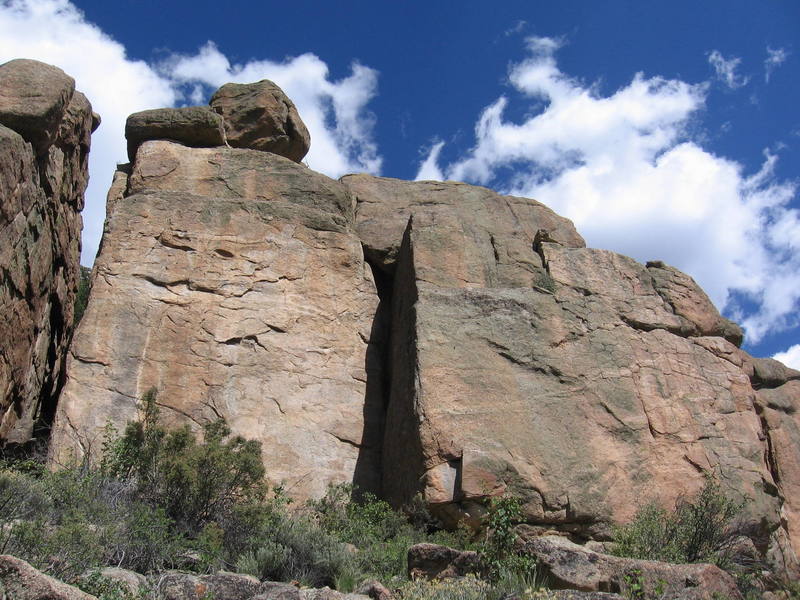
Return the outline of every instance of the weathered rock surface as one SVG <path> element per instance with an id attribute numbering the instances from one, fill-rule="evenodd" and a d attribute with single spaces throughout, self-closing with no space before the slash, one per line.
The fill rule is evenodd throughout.
<path id="1" fill-rule="evenodd" d="M 46 424 L 51 418 L 63 374 L 63 362 L 72 331 L 73 307 L 79 272 L 80 235 L 82 223 L 83 194 L 88 181 L 88 157 L 91 133 L 99 121 L 84 95 L 74 90 L 74 81 L 60 69 L 32 60 L 15 60 L 0 66 L 0 273 L 0 437 L 1 442 L 23 443 L 30 439 L 36 424 Z"/>
<path id="2" fill-rule="evenodd" d="M 26 142 L 30 142 L 36 155 L 43 154 L 56 139 L 60 125 L 75 90 L 74 79 L 56 67 L 30 59 L 15 59 L 0 66 L 0 123 L 20 134 Z"/>
<path id="3" fill-rule="evenodd" d="M 309 144 L 292 105 L 268 83 L 223 86 L 211 100 L 232 147 L 206 148 L 168 130 L 186 114 L 144 137 L 173 137 L 141 142 L 132 165 L 120 168 L 110 191 L 106 232 L 96 266 L 91 301 L 73 345 L 52 438 L 51 457 L 58 462 L 96 450 L 107 421 L 120 427 L 137 416 L 138 400 L 150 387 L 158 387 L 164 420 L 196 426 L 223 415 L 236 433 L 263 441 L 268 476 L 298 498 L 321 495 L 329 482 L 353 481 L 401 506 L 420 493 L 444 522 L 480 518 L 486 496 L 507 492 L 520 497 L 528 524 L 539 531 L 563 531 L 579 539 L 607 540 L 614 524 L 627 521 L 649 499 L 671 508 L 679 497 L 695 494 L 712 473 L 730 495 L 749 498 L 747 523 L 759 534 L 756 545 L 775 567 L 797 575 L 800 532 L 800 374 L 772 360 L 752 358 L 740 349 L 742 330 L 720 315 L 692 278 L 658 261 L 644 265 L 612 252 L 588 249 L 570 222 L 534 200 L 501 196 L 487 189 L 453 182 L 406 182 L 357 174 L 333 181 L 298 165 Z"/>
<path id="4" fill-rule="evenodd" d="M 410 579 L 424 578 L 429 579 L 437 579 L 461 577 L 471 574 L 479 574 L 481 570 L 480 559 L 476 551 L 464 551 L 432 543 L 420 543 L 410 547 L 407 554 L 408 574 Z"/>
<path id="5" fill-rule="evenodd" d="M 97 449 L 107 421 L 120 427 L 137 416 L 139 398 L 155 386 L 165 422 L 197 425 L 223 416 L 234 432 L 262 442 L 269 480 L 285 483 L 287 492 L 297 498 L 320 497 L 330 482 L 356 481 L 367 489 L 376 489 L 380 443 L 381 396 L 380 365 L 373 360 L 372 326 L 378 302 L 370 267 L 364 262 L 360 243 L 352 229 L 353 201 L 340 184 L 279 156 L 263 152 L 227 148 L 195 149 L 164 141 L 150 141 L 140 146 L 126 193 L 113 201 L 95 270 L 91 301 L 75 337 L 69 360 L 69 378 L 60 400 L 52 437 L 51 458 L 58 463 Z"/>
<path id="6" fill-rule="evenodd" d="M 254 149 L 275 153 L 299 163 L 307 153 L 310 146 L 310 136 L 293 103 L 278 86 L 267 79 L 256 83 L 244 84 L 229 83 L 221 87 L 212 97 L 210 101 L 211 108 L 223 117 L 227 141 L 232 147 Z"/>
<path id="7" fill-rule="evenodd" d="M 0 597 L 10 600 L 98 600 L 93 596 L 83 592 L 77 588 L 66 584 L 42 573 L 23 560 L 9 555 L 0 555 Z"/>
<path id="8" fill-rule="evenodd" d="M 765 459 L 765 428 L 755 410 L 755 369 L 770 370 L 737 348 L 742 332 L 719 314 L 691 278 L 661 263 L 641 264 L 612 252 L 585 248 L 571 224 L 534 201 L 499 197 L 486 190 L 454 183 L 405 182 L 351 175 L 342 180 L 357 198 L 357 225 L 367 256 L 388 272 L 393 271 L 391 378 L 383 461 L 383 493 L 398 507 L 421 491 L 439 516 L 449 521 L 482 514 L 481 498 L 506 491 L 521 497 L 528 522 L 590 538 L 607 539 L 611 524 L 628 521 L 642 502 L 653 499 L 671 507 L 679 496 L 693 494 L 704 484 L 704 473 L 716 473 L 728 493 L 750 497 L 751 522 L 771 539 L 771 548 L 787 548 L 785 515 L 790 514 L 792 501 L 778 491 L 774 468 Z M 797 443 L 783 443 L 787 469 L 797 455 Z M 397 240 L 403 220 L 410 216 L 401 245 Z"/>
<path id="9" fill-rule="evenodd" d="M 144 596 L 149 590 L 150 586 L 147 578 L 143 575 L 134 571 L 117 567 L 101 567 L 103 568 L 92 569 L 83 574 L 80 578 L 79 583 L 84 587 L 83 582 L 92 582 L 99 578 L 115 585 L 124 593 L 129 594 L 129 596 L 135 598 Z"/>
<path id="10" fill-rule="evenodd" d="M 364 244 L 366 256 L 376 265 L 386 271 L 393 271 L 406 227 L 412 214 L 418 224 L 424 223 L 441 238 L 436 241 L 440 271 L 462 282 L 464 287 L 528 287 L 537 284 L 542 274 L 542 261 L 534 246 L 537 230 L 546 229 L 549 237 L 568 246 L 583 247 L 585 243 L 572 224 L 535 200 L 500 195 L 486 188 L 453 182 L 412 182 L 366 175 L 347 175 L 340 180 L 357 199 L 357 231 Z"/>
<path id="11" fill-rule="evenodd" d="M 538 566 L 549 579 L 550 585 L 556 588 L 619 593 L 626 597 L 665 598 L 676 600 L 714 600 L 718 598 L 738 600 L 742 597 L 732 576 L 713 565 L 703 564 L 681 565 L 621 558 L 588 551 L 564 538 L 553 536 L 544 536 L 528 541 L 524 549 L 536 557 Z"/>
<path id="12" fill-rule="evenodd" d="M 134 161 L 137 148 L 145 141 L 162 139 L 174 141 L 192 147 L 212 147 L 225 145 L 225 136 L 222 118 L 208 107 L 197 107 L 167 108 L 147 110 L 132 114 L 127 119 L 125 129 L 129 160 Z"/>

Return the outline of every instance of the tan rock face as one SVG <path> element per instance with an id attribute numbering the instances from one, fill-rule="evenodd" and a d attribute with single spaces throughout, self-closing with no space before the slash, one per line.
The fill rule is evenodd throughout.
<path id="1" fill-rule="evenodd" d="M 382 269 L 392 272 L 409 218 L 413 215 L 417 224 L 424 224 L 434 230 L 447 230 L 448 236 L 441 236 L 438 259 L 450 265 L 449 276 L 462 278 L 466 287 L 527 286 L 535 283 L 541 272 L 541 258 L 533 248 L 538 228 L 546 229 L 552 238 L 568 246 L 585 246 L 584 242 L 571 223 L 535 200 L 500 195 L 485 188 L 452 182 L 412 182 L 366 175 L 347 175 L 340 180 L 357 199 L 357 230 L 369 259 Z"/>
<path id="2" fill-rule="evenodd" d="M 379 369 L 368 361 L 373 320 L 378 302 L 369 266 L 364 262 L 359 240 L 352 231 L 352 202 L 343 188 L 334 181 L 276 155 L 249 150 L 188 148 L 159 140 L 141 145 L 126 194 L 113 202 L 95 271 L 91 300 L 70 352 L 69 379 L 62 395 L 52 437 L 53 459 L 60 462 L 98 448 L 107 421 L 119 428 L 137 416 L 138 400 L 151 387 L 157 388 L 163 417 L 169 422 L 198 424 L 223 416 L 235 433 L 261 441 L 269 479 L 275 483 L 285 482 L 288 494 L 301 498 L 323 495 L 327 482 L 356 481 L 374 490 L 379 440 L 370 440 L 364 430 L 380 430 Z"/>
<path id="3" fill-rule="evenodd" d="M 644 265 L 612 252 L 588 249 L 570 222 L 534 200 L 501 196 L 487 189 L 450 182 L 406 182 L 357 174 L 333 181 L 271 152 L 224 147 L 196 148 L 161 140 L 140 143 L 133 163 L 116 173 L 109 195 L 107 224 L 88 309 L 75 339 L 52 436 L 51 457 L 55 463 L 98 451 L 107 422 L 120 429 L 137 415 L 139 398 L 156 386 L 165 422 L 199 425 L 222 415 L 236 433 L 262 441 L 268 477 L 298 499 L 322 495 L 328 483 L 351 481 L 401 506 L 419 493 L 445 522 L 481 517 L 486 496 L 508 492 L 521 498 L 527 522 L 537 531 L 556 530 L 584 539 L 607 540 L 614 524 L 627 521 L 649 499 L 671 507 L 680 496 L 694 494 L 712 473 L 731 496 L 748 499 L 748 521 L 759 531 L 758 550 L 776 566 L 796 575 L 800 530 L 800 423 L 800 374 L 772 360 L 752 358 L 740 349 L 741 329 L 720 315 L 692 278 L 658 261 Z M 257 87 L 223 88 L 212 101 L 229 127 L 237 106 L 261 102 Z M 238 120 L 243 132 L 259 138 L 256 124 Z"/>
<path id="4" fill-rule="evenodd" d="M 15 60 L 0 66 L 0 267 L 3 275 L 0 284 L 0 442 L 24 443 L 30 439 L 37 424 L 46 426 L 51 418 L 63 374 L 63 363 L 72 330 L 73 308 L 78 278 L 83 195 L 88 179 L 88 156 L 91 132 L 97 120 L 87 99 L 74 89 L 74 80 L 57 68 L 30 60 Z"/>
<path id="5" fill-rule="evenodd" d="M 776 473 L 765 458 L 767 432 L 755 409 L 757 368 L 774 379 L 778 367 L 750 358 L 735 346 L 741 339 L 738 327 L 721 317 L 691 278 L 659 262 L 645 266 L 613 252 L 585 249 L 569 223 L 535 202 L 495 197 L 487 219 L 470 202 L 471 195 L 481 193 L 485 204 L 491 193 L 455 184 L 407 183 L 356 176 L 342 179 L 358 199 L 357 223 L 368 255 L 389 269 L 396 265 L 392 306 L 391 393 L 387 413 L 383 465 L 383 493 L 399 506 L 420 492 L 445 520 L 481 515 L 483 497 L 507 491 L 522 498 L 528 522 L 588 537 L 607 538 L 612 523 L 628 521 L 643 502 L 652 499 L 670 507 L 680 495 L 692 495 L 703 485 L 705 472 L 718 475 L 729 494 L 748 496 L 751 517 L 771 539 L 771 547 L 792 564 L 782 519 L 791 512 L 790 490 L 776 494 Z M 784 441 L 775 452 L 793 456 L 775 459 L 789 467 L 796 456 L 797 441 Z M 411 215 L 401 247 L 392 238 L 406 216 Z M 528 202 L 526 218 L 519 218 L 522 203 Z"/>

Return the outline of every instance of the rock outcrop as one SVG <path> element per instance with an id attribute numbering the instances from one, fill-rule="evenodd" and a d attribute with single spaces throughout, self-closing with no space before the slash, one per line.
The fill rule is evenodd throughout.
<path id="1" fill-rule="evenodd" d="M 310 136 L 293 103 L 278 86 L 266 79 L 256 83 L 246 84 L 238 84 L 230 83 L 223 86 L 213 95 L 210 101 L 211 108 L 223 117 L 228 144 L 234 148 L 248 148 L 275 153 L 286 157 L 295 162 L 300 162 L 310 148 Z"/>
<path id="2" fill-rule="evenodd" d="M 147 141 L 139 147 L 127 185 L 121 172 L 111 203 L 102 247 L 96 262 L 91 301 L 71 348 L 69 379 L 62 394 L 52 438 L 52 456 L 57 463 L 98 449 L 107 421 L 122 429 L 127 420 L 137 419 L 138 400 L 151 386 L 158 389 L 162 414 L 166 421 L 200 424 L 223 416 L 235 432 L 262 442 L 264 460 L 271 482 L 284 482 L 289 493 L 300 499 L 324 494 L 327 483 L 357 480 L 366 489 L 376 490 L 380 441 L 373 432 L 380 431 L 381 405 L 380 363 L 372 360 L 372 326 L 378 302 L 370 267 L 364 261 L 359 240 L 353 230 L 353 202 L 342 185 L 274 153 L 228 148 L 190 148 L 168 141 Z"/>
<path id="3" fill-rule="evenodd" d="M 0 555 L 0 597 L 10 600 L 97 600 L 94 596 L 83 592 L 78 588 L 68 585 L 40 572 L 25 561 L 9 555 Z"/>
<path id="4" fill-rule="evenodd" d="M 95 269 L 91 302 L 73 344 L 52 438 L 51 455 L 56 463 L 97 450 L 107 422 L 119 428 L 137 416 L 139 398 L 151 387 L 157 388 L 165 420 L 197 426 L 223 416 L 236 433 L 262 441 L 268 477 L 298 499 L 321 495 L 327 484 L 350 480 L 401 507 L 419 493 L 445 523 L 481 518 L 485 497 L 506 492 L 520 497 L 527 522 L 543 531 L 555 530 L 581 540 L 608 540 L 613 525 L 629 520 L 648 499 L 669 506 L 700 489 L 709 473 L 733 496 L 749 499 L 747 520 L 759 550 L 778 568 L 796 574 L 800 540 L 800 374 L 774 361 L 752 358 L 740 349 L 741 328 L 721 316 L 692 278 L 658 261 L 644 265 L 614 252 L 587 248 L 571 223 L 535 200 L 502 196 L 484 188 L 451 182 L 407 182 L 358 174 L 334 181 L 301 166 L 296 151 L 264 143 L 271 83 L 223 87 L 210 101 L 225 127 L 229 147 L 191 137 L 182 129 L 191 111 L 132 116 L 136 152 L 132 165 L 117 172 L 109 196 L 106 231 Z M 282 104 L 278 140 L 302 130 L 291 106 Z"/>
<path id="5" fill-rule="evenodd" d="M 542 536 L 528 542 L 525 550 L 536 558 L 538 567 L 554 588 L 618 593 L 625 597 L 658 598 L 669 598 L 673 600 L 715 600 L 720 597 L 729 600 L 741 600 L 742 596 L 732 575 L 715 566 L 708 564 L 673 564 L 651 561 L 622 558 L 589 551 L 563 538 L 555 536 Z"/>
<path id="6" fill-rule="evenodd" d="M 797 539 L 792 494 L 800 455 L 794 411 L 800 397 L 791 385 L 755 392 L 763 383 L 756 371 L 766 372 L 771 386 L 796 376 L 740 351 L 741 329 L 721 316 L 690 277 L 658 261 L 644 265 L 612 252 L 585 248 L 571 224 L 534 201 L 500 197 L 479 188 L 452 183 L 412 182 L 354 176 L 342 180 L 357 198 L 357 225 L 368 257 L 393 276 L 390 382 L 383 460 L 383 493 L 398 507 L 420 492 L 443 520 L 480 517 L 485 496 L 509 491 L 523 500 L 527 521 L 583 538 L 608 539 L 612 524 L 629 520 L 644 501 L 655 500 L 667 506 L 701 488 L 706 474 L 715 473 L 728 493 L 749 498 L 750 524 L 761 531 L 762 550 L 786 548 L 785 535 Z"/>
<path id="7" fill-rule="evenodd" d="M 24 443 L 31 439 L 36 425 L 49 425 L 63 376 L 63 363 L 73 327 L 73 309 L 79 274 L 80 235 L 82 224 L 83 193 L 88 182 L 88 158 L 91 132 L 100 124 L 86 97 L 75 89 L 75 81 L 59 69 L 33 60 L 17 59 L 0 66 L 0 270 L 2 277 L 0 284 L 0 440 L 4 443 Z"/>

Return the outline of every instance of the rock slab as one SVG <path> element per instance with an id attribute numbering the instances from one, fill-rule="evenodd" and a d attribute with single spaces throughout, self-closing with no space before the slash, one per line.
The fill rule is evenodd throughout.
<path id="1" fill-rule="evenodd" d="M 235 433 L 261 442 L 269 480 L 297 499 L 323 496 L 329 483 L 357 481 L 365 489 L 376 490 L 380 442 L 371 432 L 380 430 L 381 402 L 380 366 L 372 363 L 372 326 L 378 302 L 374 281 L 352 228 L 353 202 L 340 184 L 276 154 L 252 150 L 191 148 L 167 141 L 147 141 L 139 148 L 126 190 L 112 202 L 100 254 L 96 260 L 91 300 L 72 344 L 68 366 L 69 378 L 61 397 L 52 436 L 51 459 L 58 464 L 98 451 L 107 422 L 121 431 L 127 421 L 136 419 L 142 394 L 156 387 L 161 415 L 168 426 L 187 423 L 194 427 L 223 416 Z"/>
<path id="2" fill-rule="evenodd" d="M 5 598 L 16 600 L 98 600 L 93 596 L 78 589 L 42 573 L 23 560 L 9 555 L 0 555 L 0 594 Z"/>
<path id="3" fill-rule="evenodd" d="M 212 147 L 225 145 L 225 136 L 222 118 L 208 107 L 194 107 L 168 108 L 146 110 L 130 115 L 126 121 L 125 132 L 129 160 L 133 163 L 137 148 L 145 141 L 161 139 L 171 140 L 192 147 Z"/>
<path id="4" fill-rule="evenodd" d="M 74 90 L 74 80 L 58 68 L 35 61 L 19 59 L 0 66 L 0 274 L 0 440 L 4 443 L 25 443 L 32 437 L 35 427 L 49 425 L 63 377 L 63 363 L 73 327 L 73 309 L 79 274 L 80 236 L 82 225 L 83 196 L 88 180 L 88 157 L 91 133 L 99 121 L 84 95 Z"/>
<path id="5" fill-rule="evenodd" d="M 732 576 L 713 565 L 703 564 L 682 565 L 621 558 L 588 551 L 564 538 L 556 536 L 544 536 L 527 541 L 525 551 L 536 557 L 538 566 L 548 578 L 553 587 L 579 590 L 618 593 L 625 597 L 668 598 L 675 600 L 715 600 L 722 597 L 731 600 L 742 600 L 741 595 Z"/>
<path id="6" fill-rule="evenodd" d="M 356 224 L 371 262 L 392 277 L 390 382 L 383 455 L 383 493 L 397 507 L 421 493 L 437 516 L 452 524 L 463 518 L 479 523 L 487 496 L 510 493 L 521 499 L 527 523 L 589 539 L 609 539 L 613 524 L 629 521 L 643 501 L 652 500 L 671 508 L 678 497 L 696 494 L 710 473 L 718 477 L 729 496 L 748 497 L 749 521 L 767 541 L 760 550 L 778 557 L 773 564 L 797 568 L 796 553 L 785 538 L 797 539 L 793 498 L 800 447 L 791 440 L 794 417 L 785 418 L 800 402 L 797 392 L 787 388 L 780 425 L 772 418 L 786 441 L 762 422 L 757 405 L 758 369 L 770 380 L 780 379 L 779 368 L 748 356 L 737 347 L 742 331 L 718 312 L 691 278 L 658 261 L 645 265 L 613 252 L 586 248 L 571 223 L 535 201 L 500 196 L 482 188 L 447 182 L 408 182 L 357 175 L 341 179 L 357 200 Z M 779 474 L 778 462 L 791 474 Z M 776 460 L 766 459 L 770 447 Z"/>

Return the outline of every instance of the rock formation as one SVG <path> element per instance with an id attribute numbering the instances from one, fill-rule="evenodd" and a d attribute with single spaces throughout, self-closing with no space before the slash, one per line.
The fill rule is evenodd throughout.
<path id="1" fill-rule="evenodd" d="M 0 66 L 0 267 L 2 274 L 0 285 L 0 439 L 5 443 L 24 443 L 30 439 L 37 425 L 48 425 L 55 409 L 55 402 L 63 376 L 63 363 L 72 331 L 73 309 L 79 271 L 80 235 L 82 223 L 83 194 L 88 181 L 87 165 L 91 132 L 100 124 L 86 97 L 75 89 L 75 81 L 59 69 L 33 60 L 17 59 Z"/>
<path id="2" fill-rule="evenodd" d="M 104 239 L 96 262 L 91 301 L 71 349 L 69 372 L 52 438 L 52 453 L 57 462 L 98 449 L 107 420 L 121 428 L 137 415 L 137 400 L 151 387 L 157 388 L 163 416 L 169 421 L 199 424 L 223 416 L 235 432 L 263 442 L 264 458 L 272 482 L 284 481 L 291 495 L 306 497 L 323 495 L 327 483 L 356 480 L 366 489 L 377 490 L 381 403 L 380 362 L 374 358 L 372 327 L 378 301 L 372 276 L 353 228 L 353 203 L 344 186 L 279 155 L 251 149 L 194 148 L 156 139 L 139 146 L 129 177 L 121 170 L 112 189 Z"/>
<path id="3" fill-rule="evenodd" d="M 206 109 L 139 112 L 128 125 L 134 163 L 117 172 L 109 196 L 106 230 L 95 268 L 91 303 L 75 337 L 52 437 L 51 457 L 56 463 L 97 450 L 108 421 L 119 429 L 136 416 L 140 397 L 151 387 L 157 388 L 165 420 L 197 426 L 223 416 L 235 432 L 262 441 L 268 477 L 298 499 L 321 495 L 329 482 L 353 481 L 401 506 L 419 493 L 445 522 L 479 518 L 485 496 L 507 492 L 521 498 L 527 521 L 541 532 L 556 531 L 580 539 L 608 539 L 613 524 L 629 520 L 647 499 L 667 505 L 702 488 L 706 474 L 715 474 L 726 492 L 748 499 L 748 519 L 759 549 L 774 565 L 795 573 L 800 545 L 800 374 L 770 360 L 752 358 L 740 349 L 742 330 L 720 315 L 692 278 L 658 261 L 646 265 L 612 252 L 587 248 L 572 224 L 535 200 L 502 196 L 484 188 L 451 182 L 407 182 L 358 174 L 333 181 L 302 166 L 295 146 L 264 145 L 263 121 L 289 139 L 302 128 L 292 108 L 253 120 L 247 107 L 275 97 L 264 84 L 224 87 L 211 100 L 233 148 L 217 144 L 219 125 Z M 187 134 L 185 123 L 203 122 L 210 138 Z"/>

